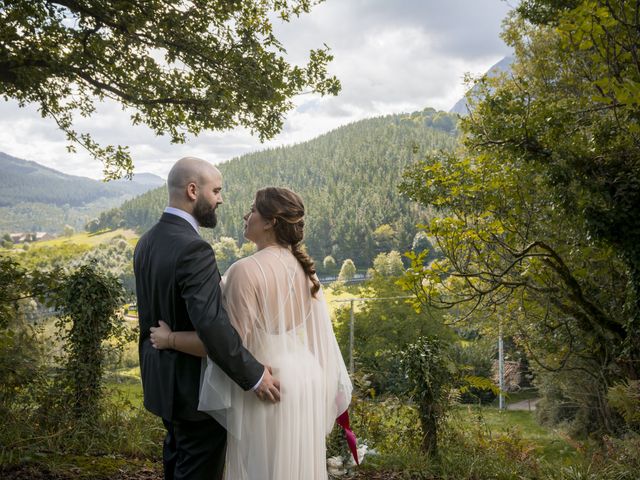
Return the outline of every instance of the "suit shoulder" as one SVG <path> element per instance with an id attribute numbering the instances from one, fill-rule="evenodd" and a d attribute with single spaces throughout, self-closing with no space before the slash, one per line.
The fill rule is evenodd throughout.
<path id="1" fill-rule="evenodd" d="M 155 225 L 142 234 L 138 240 L 135 248 L 137 249 L 142 246 L 146 244 L 157 235 L 158 223 L 155 224 Z"/>
<path id="2" fill-rule="evenodd" d="M 199 237 L 193 237 L 181 238 L 180 245 L 176 245 L 178 258 L 181 259 L 194 259 L 204 257 L 209 257 L 214 260 L 215 256 L 211 244 L 205 240 L 198 236 Z"/>

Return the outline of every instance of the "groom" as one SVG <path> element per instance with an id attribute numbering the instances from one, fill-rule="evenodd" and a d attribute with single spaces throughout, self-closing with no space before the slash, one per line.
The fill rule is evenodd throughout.
<path id="1" fill-rule="evenodd" d="M 209 356 L 244 390 L 253 390 L 260 399 L 275 402 L 279 401 L 279 384 L 271 375 L 270 370 L 261 364 L 243 347 L 240 337 L 231 325 L 221 302 L 220 277 L 212 247 L 199 236 L 199 227 L 212 228 L 217 224 L 216 209 L 221 202 L 222 177 L 218 169 L 202 159 L 187 157 L 179 160 L 170 171 L 168 179 L 169 203 L 158 223 L 140 238 L 134 253 L 134 263 L 140 332 L 139 346 L 140 364 L 145 408 L 161 417 L 167 431 L 163 448 L 164 475 L 167 480 L 222 479 L 226 445 L 226 430 L 206 414 L 197 410 L 201 367 L 200 358 L 173 350 L 155 350 L 150 343 L 150 327 L 158 326 L 158 320 L 162 319 L 175 331 L 196 331 L 206 347 Z"/>

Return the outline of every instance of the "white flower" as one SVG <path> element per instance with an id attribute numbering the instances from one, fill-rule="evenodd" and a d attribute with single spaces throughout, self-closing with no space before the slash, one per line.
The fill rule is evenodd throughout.
<path id="1" fill-rule="evenodd" d="M 344 475 L 348 472 L 344 468 L 344 462 L 343 457 L 339 456 L 334 456 L 336 457 L 331 457 L 327 459 L 328 472 L 330 475 L 335 477 Z"/>
<path id="2" fill-rule="evenodd" d="M 357 448 L 358 460 L 361 465 L 363 461 L 365 456 L 369 450 L 368 446 L 365 444 L 363 444 L 358 447 Z M 348 462 L 346 466 L 347 468 L 351 468 L 355 467 L 355 459 L 351 455 Z"/>

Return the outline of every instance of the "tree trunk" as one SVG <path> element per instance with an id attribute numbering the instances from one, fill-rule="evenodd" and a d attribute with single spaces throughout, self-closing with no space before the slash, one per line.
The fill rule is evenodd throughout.
<path id="1" fill-rule="evenodd" d="M 623 369 L 628 379 L 637 380 L 640 378 L 640 251 L 636 252 L 635 251 L 627 256 L 631 257 L 627 263 L 629 266 L 630 299 L 629 300 L 629 318 L 625 326 L 627 335 L 626 341 L 624 346 L 623 361 L 624 362 Z"/>
<path id="2" fill-rule="evenodd" d="M 420 418 L 423 435 L 422 438 L 422 449 L 424 453 L 430 456 L 437 456 L 438 450 L 438 446 L 437 417 L 436 413 L 431 405 L 420 405 Z"/>

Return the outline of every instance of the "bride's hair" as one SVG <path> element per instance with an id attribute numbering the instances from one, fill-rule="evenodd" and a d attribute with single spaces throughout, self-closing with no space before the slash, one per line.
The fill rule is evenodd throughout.
<path id="1" fill-rule="evenodd" d="M 314 297 L 321 287 L 316 275 L 315 263 L 302 247 L 302 242 L 304 235 L 304 206 L 301 196 L 286 188 L 268 187 L 257 191 L 254 206 L 265 220 L 275 220 L 274 229 L 277 242 L 290 247 L 293 254 L 301 265 L 304 271 L 312 283 L 311 292 Z"/>

